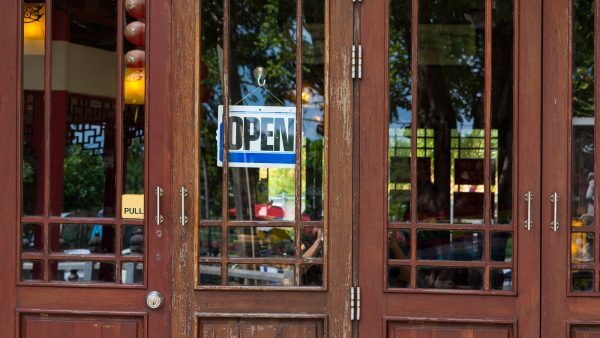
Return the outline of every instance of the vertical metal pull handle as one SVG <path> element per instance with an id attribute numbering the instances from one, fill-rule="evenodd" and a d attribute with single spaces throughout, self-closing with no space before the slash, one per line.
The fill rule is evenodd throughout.
<path id="1" fill-rule="evenodd" d="M 186 225 L 188 221 L 188 218 L 185 213 L 185 198 L 187 197 L 188 193 L 187 189 L 185 187 L 181 187 L 180 191 L 181 195 L 181 212 L 180 221 L 181 225 Z"/>
<path id="2" fill-rule="evenodd" d="M 550 225 L 552 230 L 556 232 L 559 228 L 558 217 L 558 202 L 559 198 L 557 193 L 555 191 L 551 196 L 551 201 L 553 204 L 553 220 Z"/>
<path id="3" fill-rule="evenodd" d="M 161 199 L 164 193 L 164 190 L 159 186 L 157 186 L 155 192 L 156 193 L 157 213 L 155 220 L 156 224 L 159 225 L 164 221 L 164 217 L 161 214 L 161 209 L 160 205 Z"/>
<path id="4" fill-rule="evenodd" d="M 525 194 L 525 200 L 527 203 L 527 217 L 525 221 L 525 228 L 529 231 L 531 231 L 532 225 L 533 227 L 531 212 L 531 204 L 533 199 L 533 195 L 530 191 Z"/>

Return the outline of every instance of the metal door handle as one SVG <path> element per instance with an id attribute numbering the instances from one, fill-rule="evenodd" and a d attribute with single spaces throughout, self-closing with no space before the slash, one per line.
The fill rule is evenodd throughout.
<path id="1" fill-rule="evenodd" d="M 533 199 L 533 195 L 530 191 L 525 194 L 525 200 L 527 203 L 527 218 L 525 221 L 525 228 L 529 231 L 531 231 L 532 225 L 533 227 L 531 212 L 531 204 Z"/>
<path id="2" fill-rule="evenodd" d="M 187 189 L 185 187 L 181 187 L 180 191 L 181 195 L 181 212 L 180 221 L 181 225 L 186 225 L 188 222 L 188 218 L 185 213 L 185 198 L 187 197 L 188 193 Z"/>
<path id="3" fill-rule="evenodd" d="M 555 191 L 551 196 L 551 201 L 553 204 L 553 220 L 550 225 L 552 230 L 556 232 L 559 228 L 558 218 L 557 213 L 558 215 L 558 202 L 559 198 L 557 193 Z"/>
<path id="4" fill-rule="evenodd" d="M 159 225 L 163 222 L 164 218 L 161 214 L 160 202 L 162 197 L 164 193 L 164 190 L 159 186 L 158 185 L 155 191 L 156 195 L 157 209 L 157 214 L 155 218 L 156 224 Z"/>

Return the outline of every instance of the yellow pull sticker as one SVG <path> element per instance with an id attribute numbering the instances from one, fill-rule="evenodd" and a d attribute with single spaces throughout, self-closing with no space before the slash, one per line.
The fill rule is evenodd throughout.
<path id="1" fill-rule="evenodd" d="M 127 219 L 135 219 L 144 220 L 144 194 L 123 194 L 122 197 L 122 218 Z"/>

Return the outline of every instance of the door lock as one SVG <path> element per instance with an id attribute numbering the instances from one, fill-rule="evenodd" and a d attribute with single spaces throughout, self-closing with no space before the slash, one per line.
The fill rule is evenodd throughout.
<path id="1" fill-rule="evenodd" d="M 162 307 L 164 302 L 164 299 L 161 293 L 157 291 L 153 291 L 149 293 L 148 293 L 146 298 L 146 302 L 147 306 L 151 309 L 156 310 Z"/>

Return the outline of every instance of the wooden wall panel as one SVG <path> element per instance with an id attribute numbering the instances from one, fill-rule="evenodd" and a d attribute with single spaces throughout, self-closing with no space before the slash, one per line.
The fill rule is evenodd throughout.
<path id="1" fill-rule="evenodd" d="M 575 338 L 600 338 L 600 325 L 575 325 L 570 327 L 570 337 Z"/>
<path id="2" fill-rule="evenodd" d="M 143 318 L 135 317 L 128 318 L 91 316 L 65 315 L 28 314 L 21 317 L 20 334 L 21 338 L 79 338 L 83 337 L 88 338 L 144 338 L 144 322 Z"/>
<path id="3" fill-rule="evenodd" d="M 502 324 L 457 323 L 444 323 L 426 322 L 416 323 L 390 322 L 388 325 L 388 337 L 393 338 L 485 338 L 510 338 L 515 336 L 512 329 L 512 325 Z"/>
<path id="4" fill-rule="evenodd" d="M 251 319 L 216 319 L 204 318 L 200 319 L 198 337 L 205 338 L 216 338 L 220 337 L 235 338 L 315 338 L 324 336 L 323 325 L 323 321 L 316 319 L 259 319 L 255 318 Z"/>

